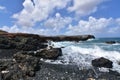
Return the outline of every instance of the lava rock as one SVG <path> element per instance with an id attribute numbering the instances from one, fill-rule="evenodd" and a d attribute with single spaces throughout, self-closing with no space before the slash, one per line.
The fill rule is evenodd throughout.
<path id="1" fill-rule="evenodd" d="M 2 80 L 18 80 L 23 78 L 22 73 L 19 68 L 17 64 L 12 60 L 2 60 L 4 61 L 0 61 L 0 68 L 1 76 L 0 76 Z"/>
<path id="2" fill-rule="evenodd" d="M 113 62 L 103 57 L 99 58 L 92 60 L 92 65 L 95 67 L 99 67 L 112 68 L 113 67 L 112 63 L 113 65 Z"/>
<path id="3" fill-rule="evenodd" d="M 60 56 L 62 55 L 62 51 L 61 48 L 52 48 L 50 49 L 43 49 L 39 51 L 37 51 L 35 55 L 36 57 L 40 57 L 46 59 L 56 59 Z"/>
<path id="4" fill-rule="evenodd" d="M 55 41 L 77 41 L 75 42 L 81 41 L 85 41 L 89 39 L 94 39 L 96 38 L 92 35 L 76 35 L 74 36 L 53 36 L 45 37 L 47 36 L 43 37 L 48 40 Z"/>
<path id="5" fill-rule="evenodd" d="M 104 43 L 109 44 L 115 44 L 117 42 L 115 41 L 107 41 Z"/>
<path id="6" fill-rule="evenodd" d="M 16 33 L 7 33 L 5 34 L 0 34 L 0 49 L 18 49 L 20 52 L 20 50 L 27 51 L 34 51 L 42 48 L 46 48 L 48 46 L 44 44 L 44 43 L 48 42 L 45 40 L 46 41 L 41 40 L 43 39 L 39 37 L 39 35 L 30 34 Z"/>
<path id="7" fill-rule="evenodd" d="M 34 57 L 30 55 L 24 54 L 26 53 L 19 52 L 15 54 L 14 55 L 14 59 L 15 59 L 18 64 L 19 62 L 19 67 L 24 73 L 24 75 L 26 75 L 30 77 L 31 77 L 35 76 L 35 72 L 39 70 L 40 68 L 39 59 L 36 57 Z"/>

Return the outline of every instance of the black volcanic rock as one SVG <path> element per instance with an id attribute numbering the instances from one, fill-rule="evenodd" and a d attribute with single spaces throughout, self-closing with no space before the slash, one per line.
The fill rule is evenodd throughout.
<path id="1" fill-rule="evenodd" d="M 39 58 L 26 54 L 23 52 L 19 52 L 17 53 L 13 55 L 15 56 L 13 56 L 15 60 L 18 64 L 19 68 L 24 72 L 24 75 L 32 77 L 35 76 L 35 72 L 39 70 L 40 67 L 39 62 Z"/>
<path id="2" fill-rule="evenodd" d="M 0 80 L 30 80 L 28 79 L 26 78 L 33 77 L 34 77 L 36 73 L 36 70 L 37 72 L 40 68 L 39 59 L 35 57 L 33 57 L 29 55 L 24 55 L 23 57 L 23 54 L 18 56 L 18 55 L 19 54 L 15 55 L 21 58 L 14 58 L 18 60 L 10 60 L 4 61 L 0 61 L 0 72 L 1 76 L 0 74 Z M 19 59 L 19 63 L 18 61 Z"/>
<path id="3" fill-rule="evenodd" d="M 92 35 L 76 35 L 74 36 L 56 36 L 44 37 L 48 40 L 55 41 L 77 41 L 75 42 L 81 41 L 85 41 L 89 39 L 93 39 L 96 38 Z"/>
<path id="4" fill-rule="evenodd" d="M 113 62 L 103 57 L 99 58 L 92 60 L 92 65 L 95 67 L 99 67 L 112 68 L 113 66 Z"/>
<path id="5" fill-rule="evenodd" d="M 43 43 L 46 43 L 48 41 L 42 41 L 42 39 L 39 39 L 41 38 L 37 35 L 28 34 L 18 33 L 20 34 L 16 33 L 12 34 L 14 33 L 7 33 L 5 34 L 0 34 L 0 49 L 15 49 L 27 51 L 32 51 L 37 50 L 42 48 L 46 48 L 48 46 Z"/>
<path id="6" fill-rule="evenodd" d="M 38 57 L 40 57 L 46 59 L 56 59 L 60 56 L 62 55 L 62 51 L 61 48 L 53 48 L 51 49 L 43 49 L 37 52 L 36 52 L 35 56 Z"/>
<path id="7" fill-rule="evenodd" d="M 109 44 L 115 44 L 117 42 L 115 41 L 107 41 L 104 43 Z"/>

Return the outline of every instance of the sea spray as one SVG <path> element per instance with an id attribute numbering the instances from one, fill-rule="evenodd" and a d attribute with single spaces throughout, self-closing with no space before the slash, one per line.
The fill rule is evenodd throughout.
<path id="1" fill-rule="evenodd" d="M 53 61 L 49 60 L 47 60 L 45 61 L 53 64 L 62 64 L 66 65 L 70 64 L 73 65 L 77 65 L 80 69 L 85 68 L 92 68 L 91 61 L 94 59 L 102 57 L 106 58 L 112 61 L 113 62 L 113 66 L 112 70 L 114 70 L 120 72 L 120 65 L 118 63 L 120 60 L 120 45 L 110 45 L 106 44 L 103 42 L 104 40 L 99 41 L 95 40 L 89 40 L 91 41 L 80 42 L 76 43 L 78 42 L 53 42 L 55 48 L 56 47 L 65 47 L 63 48 L 62 49 L 62 53 L 63 55 L 58 58 L 59 59 Z M 106 68 L 106 72 L 108 71 Z M 103 70 L 101 69 L 100 69 L 101 71 Z"/>

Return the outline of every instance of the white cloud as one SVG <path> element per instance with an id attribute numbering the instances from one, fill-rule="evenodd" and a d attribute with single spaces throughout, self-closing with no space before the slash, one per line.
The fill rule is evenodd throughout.
<path id="1" fill-rule="evenodd" d="M 120 27 L 120 18 L 117 18 L 116 21 L 119 25 Z"/>
<path id="2" fill-rule="evenodd" d="M 0 12 L 6 12 L 7 11 L 6 8 L 7 7 L 1 6 L 0 7 Z"/>
<path id="3" fill-rule="evenodd" d="M 40 29 L 34 29 L 30 27 L 29 28 L 23 27 L 19 27 L 16 25 L 14 25 L 10 27 L 6 26 L 4 26 L 1 28 L 0 29 L 6 31 L 13 33 L 30 33 L 37 34 L 41 34 L 45 33 L 44 30 Z"/>
<path id="4" fill-rule="evenodd" d="M 73 26 L 74 25 L 69 25 L 69 28 L 68 26 L 65 34 L 68 35 L 77 35 L 88 34 L 92 34 L 98 37 L 105 36 L 105 37 L 110 36 L 108 37 L 113 36 L 119 36 L 120 32 L 120 26 L 118 21 L 119 17 L 118 19 L 108 18 L 109 19 L 105 18 L 99 18 L 89 17 L 89 19 L 87 20 L 80 20 L 78 24 Z M 16 25 L 10 26 L 12 27 L 4 26 L 1 28 L 0 29 L 3 30 L 10 32 L 16 33 L 14 32 L 30 33 L 42 35 L 57 35 L 60 33 L 58 33 L 54 30 L 52 28 L 60 29 L 58 28 L 61 26 L 59 25 L 66 25 L 66 24 L 68 25 L 66 21 L 61 22 L 63 23 L 61 24 L 58 23 L 58 25 L 57 23 L 57 19 L 59 20 L 59 18 L 62 18 L 63 19 L 63 17 L 61 17 L 59 13 L 57 13 L 55 19 L 51 18 L 47 20 L 49 21 L 44 24 L 49 26 L 46 27 L 48 28 L 44 28 L 36 27 L 38 28 L 28 27 L 20 27 Z M 55 23 L 55 25 L 54 27 L 50 25 L 54 25 Z M 56 26 L 56 25 L 60 26 L 59 27 Z M 63 20 L 60 19 L 61 20 L 60 22 Z M 67 21 L 67 18 L 66 19 Z M 68 22 L 69 24 L 69 21 Z"/>
<path id="5" fill-rule="evenodd" d="M 113 27 L 108 30 L 108 33 L 118 34 L 119 36 L 120 32 L 120 26 L 115 26 L 117 27 Z"/>
<path id="6" fill-rule="evenodd" d="M 100 35 L 104 36 L 108 34 L 111 35 L 109 34 L 118 33 L 116 34 L 120 33 L 120 27 L 118 22 L 116 20 L 118 19 L 108 18 L 109 19 L 105 18 L 101 18 L 97 19 L 93 17 L 89 17 L 88 21 L 86 20 L 87 21 L 83 20 L 80 20 L 78 24 L 74 26 L 70 25 L 69 24 L 68 31 L 65 33 L 68 34 L 72 34 L 70 35 L 74 34 L 72 35 L 77 34 L 93 34 L 97 36 L 102 36 Z"/>
<path id="7" fill-rule="evenodd" d="M 5 10 L 6 8 L 7 7 L 1 6 L 0 5 L 0 10 Z"/>
<path id="8" fill-rule="evenodd" d="M 81 20 L 73 21 L 76 14 L 80 16 L 80 17 L 83 16 L 88 15 L 92 13 L 96 12 L 99 4 L 105 1 L 105 0 L 26 0 L 23 2 L 23 6 L 24 8 L 19 13 L 13 14 L 12 18 L 16 19 L 16 20 L 13 26 L 9 27 L 8 26 L 4 26 L 1 28 L 0 29 L 11 32 L 18 32 L 31 33 L 43 35 L 55 35 L 62 34 L 62 32 L 66 32 L 64 33 L 70 35 L 79 34 L 92 34 L 100 36 L 101 35 L 112 34 L 116 34 L 120 33 L 120 18 L 115 19 L 111 18 L 100 18 L 98 19 L 93 17 L 89 17 L 88 20 Z M 56 13 L 55 17 L 50 16 L 51 14 L 54 15 L 53 13 L 55 13 L 58 9 L 58 13 L 60 9 L 62 10 L 63 8 L 68 11 L 71 12 L 73 12 L 75 13 L 75 15 L 72 13 L 72 17 L 71 15 L 65 16 L 66 15 L 65 13 L 64 18 L 62 15 L 64 14 Z M 0 10 L 2 10 L 7 9 L 4 7 L 0 6 Z M 70 1 L 71 2 L 73 1 L 73 5 L 71 6 L 69 6 Z M 44 25 L 37 26 L 36 25 L 39 21 L 39 24 L 43 24 Z M 37 27 L 35 29 L 34 26 L 35 26 Z M 75 23 L 78 22 L 78 24 Z M 72 25 L 75 24 L 77 25 Z M 65 31 L 62 31 L 63 30 Z"/>
<path id="9" fill-rule="evenodd" d="M 38 22 L 42 22 L 41 21 L 46 19 L 51 16 L 49 15 L 52 14 L 55 10 L 56 9 L 63 9 L 63 8 L 67 9 L 67 7 L 68 7 L 68 11 L 72 12 L 76 12 L 74 13 L 79 14 L 79 16 L 87 15 L 96 11 L 97 9 L 97 5 L 98 5 L 102 2 L 104 1 L 102 0 L 25 0 L 23 3 L 23 7 L 24 7 L 22 11 L 13 15 L 12 17 L 16 19 L 15 23 L 16 21 L 16 25 L 17 24 L 21 26 L 25 26 L 30 27 L 35 25 L 37 21 Z M 67 5 L 71 2 L 73 1 L 74 2 L 73 6 L 69 6 L 69 7 Z"/>
<path id="10" fill-rule="evenodd" d="M 52 31 L 54 30 L 49 29 L 45 29 L 37 28 L 37 29 L 30 27 L 20 27 L 16 25 L 11 26 L 10 27 L 8 26 L 4 26 L 0 28 L 2 30 L 13 33 L 29 33 L 41 35 L 48 35 L 46 36 L 51 35 L 55 35 L 56 34 L 57 36 L 56 32 Z"/>
<path id="11" fill-rule="evenodd" d="M 17 22 L 16 23 L 22 26 L 29 26 L 27 27 L 32 26 L 34 26 L 36 22 L 39 22 L 46 19 L 46 17 L 47 19 L 49 15 L 53 12 L 55 8 L 57 9 L 61 9 L 66 7 L 68 2 L 71 0 L 33 0 L 33 2 L 30 0 L 25 0 L 23 4 L 24 8 L 21 12 L 13 15 L 13 18 L 17 19 Z"/>
<path id="12" fill-rule="evenodd" d="M 102 4 L 103 0 L 73 0 L 73 6 L 69 7 L 68 10 L 68 11 L 73 12 L 75 12 L 77 15 L 82 16 L 88 15 L 97 11 L 97 7 L 101 2 Z"/>
<path id="13" fill-rule="evenodd" d="M 67 27 L 69 23 L 70 24 L 72 22 L 72 18 L 68 17 L 61 17 L 60 13 L 56 13 L 56 14 L 55 18 L 50 18 L 43 24 L 48 28 L 54 29 L 52 30 L 58 32 L 65 27 Z"/>

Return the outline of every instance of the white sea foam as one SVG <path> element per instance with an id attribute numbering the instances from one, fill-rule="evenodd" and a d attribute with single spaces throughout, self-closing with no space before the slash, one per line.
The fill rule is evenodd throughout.
<path id="1" fill-rule="evenodd" d="M 92 41 L 96 39 L 94 39 L 89 39 L 86 41 Z"/>
<path id="2" fill-rule="evenodd" d="M 81 67 L 82 65 L 82 67 L 86 67 L 88 68 L 92 66 L 91 63 L 92 60 L 96 58 L 103 57 L 108 59 L 112 61 L 113 62 L 113 66 L 112 70 L 114 70 L 120 72 L 120 64 L 119 66 L 118 61 L 120 61 L 120 52 L 116 51 L 107 51 L 102 49 L 98 46 L 93 45 L 95 46 L 92 48 L 83 48 L 79 46 L 74 46 L 69 44 L 73 44 L 73 43 L 63 42 L 62 44 L 60 43 L 56 44 L 58 43 L 55 43 L 55 47 L 65 46 L 65 43 L 70 46 L 66 46 L 66 47 L 62 49 L 63 56 L 59 57 L 59 59 L 54 61 L 48 60 L 45 61 L 48 62 L 56 64 L 73 64 L 77 65 Z"/>
<path id="3" fill-rule="evenodd" d="M 63 41 L 65 42 L 53 42 L 54 46 L 52 47 L 58 47 L 56 48 L 64 47 L 74 44 L 76 42 Z"/>
<path id="4" fill-rule="evenodd" d="M 120 43 L 114 43 L 116 44 L 112 44 L 115 45 L 120 45 Z"/>

